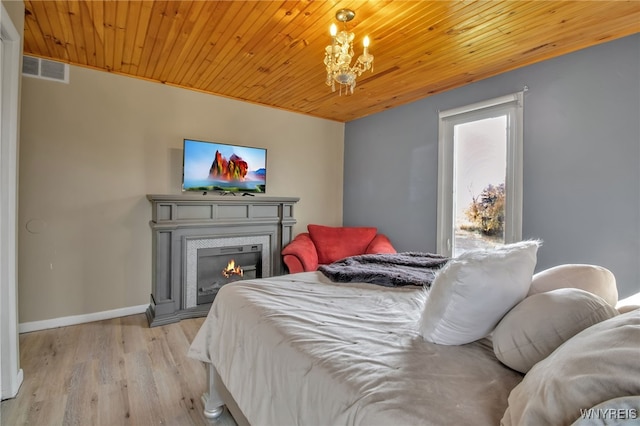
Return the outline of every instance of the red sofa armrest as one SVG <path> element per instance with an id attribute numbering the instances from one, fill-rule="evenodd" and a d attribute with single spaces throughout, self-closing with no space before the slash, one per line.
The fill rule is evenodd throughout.
<path id="1" fill-rule="evenodd" d="M 298 235 L 282 250 L 283 260 L 289 271 L 289 273 L 295 273 L 307 271 L 315 271 L 318 267 L 318 255 L 315 246 L 308 233 L 303 233 Z"/>
<path id="2" fill-rule="evenodd" d="M 396 253 L 395 249 L 388 238 L 388 237 L 383 234 L 377 234 L 371 242 L 367 248 L 365 254 L 388 253 Z"/>

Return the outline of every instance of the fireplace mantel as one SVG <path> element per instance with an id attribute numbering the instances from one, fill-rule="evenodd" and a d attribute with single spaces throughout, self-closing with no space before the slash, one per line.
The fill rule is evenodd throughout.
<path id="1" fill-rule="evenodd" d="M 227 241 L 244 240 L 255 238 L 267 242 L 268 259 L 262 259 L 269 264 L 266 269 L 273 275 L 279 275 L 285 272 L 280 254 L 283 247 L 291 241 L 292 229 L 296 222 L 293 215 L 294 205 L 300 199 L 290 197 L 214 195 L 189 194 L 167 195 L 150 194 L 146 196 L 152 204 L 152 217 L 150 224 L 152 231 L 152 291 L 147 316 L 150 326 L 162 325 L 178 321 L 182 319 L 206 315 L 211 304 L 185 308 L 187 273 L 187 247 L 190 241 L 214 240 L 216 246 Z"/>

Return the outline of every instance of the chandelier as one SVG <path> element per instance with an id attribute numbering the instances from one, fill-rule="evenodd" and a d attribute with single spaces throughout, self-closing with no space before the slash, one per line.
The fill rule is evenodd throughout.
<path id="1" fill-rule="evenodd" d="M 354 33 L 346 30 L 346 23 L 352 20 L 355 16 L 355 12 L 349 9 L 341 9 L 336 14 L 336 19 L 344 24 L 344 29 L 338 33 L 335 23 L 330 26 L 330 33 L 332 37 L 332 44 L 326 46 L 324 63 L 327 71 L 326 83 L 335 92 L 337 82 L 340 86 L 340 95 L 344 86 L 345 94 L 349 91 L 352 95 L 356 84 L 356 77 L 368 70 L 372 70 L 374 56 L 368 53 L 369 39 L 366 35 L 363 41 L 364 51 L 357 59 L 352 67 L 351 62 L 354 55 L 353 45 Z"/>

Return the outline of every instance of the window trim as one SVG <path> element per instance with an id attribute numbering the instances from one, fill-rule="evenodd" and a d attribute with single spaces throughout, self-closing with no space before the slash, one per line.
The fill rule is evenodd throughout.
<path id="1" fill-rule="evenodd" d="M 452 242 L 453 236 L 453 199 L 454 157 L 453 134 L 455 125 L 483 118 L 500 115 L 507 115 L 508 136 L 507 143 L 507 163 L 505 181 L 506 200 L 505 209 L 505 226 L 504 239 L 506 244 L 522 240 L 523 168 L 523 111 L 524 91 L 483 101 L 468 105 L 439 112 L 438 147 L 438 183 L 437 206 L 437 239 L 436 243 L 437 253 L 448 256 L 452 256 L 453 248 Z"/>

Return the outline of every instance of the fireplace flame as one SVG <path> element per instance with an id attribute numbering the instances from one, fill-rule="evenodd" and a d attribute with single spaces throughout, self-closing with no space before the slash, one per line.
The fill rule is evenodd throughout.
<path id="1" fill-rule="evenodd" d="M 235 261 L 233 259 L 228 262 L 227 268 L 223 269 L 222 273 L 225 278 L 229 278 L 234 275 L 237 275 L 241 277 L 243 276 L 243 271 L 240 266 L 241 265 L 235 265 Z"/>

